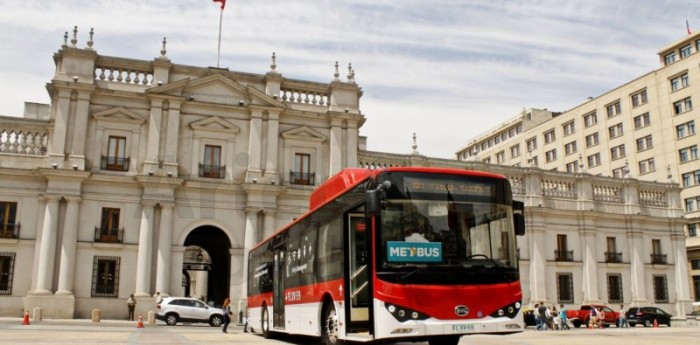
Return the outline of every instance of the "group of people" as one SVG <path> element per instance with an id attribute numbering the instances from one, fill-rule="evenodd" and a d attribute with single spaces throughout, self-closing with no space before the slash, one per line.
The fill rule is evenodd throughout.
<path id="1" fill-rule="evenodd" d="M 604 328 L 605 326 L 606 315 L 604 309 L 597 307 L 592 307 L 589 317 L 589 327 L 593 327 Z M 615 324 L 618 328 L 629 327 L 626 316 L 626 311 L 621 303 L 617 319 L 615 320 Z"/>
<path id="2" fill-rule="evenodd" d="M 538 331 L 555 330 L 569 330 L 570 328 L 567 322 L 566 309 L 564 305 L 560 305 L 560 309 L 558 311 L 555 305 L 549 308 L 542 301 L 538 304 L 535 304 L 534 310 L 534 314 L 536 325 Z"/>

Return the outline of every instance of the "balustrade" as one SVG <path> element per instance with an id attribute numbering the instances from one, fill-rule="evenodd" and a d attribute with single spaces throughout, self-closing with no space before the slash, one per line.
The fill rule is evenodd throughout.
<path id="1" fill-rule="evenodd" d="M 595 201 L 617 203 L 624 203 L 623 190 L 622 186 L 601 185 L 593 184 L 593 198 Z"/>
<path id="2" fill-rule="evenodd" d="M 569 199 L 577 199 L 575 182 L 553 180 L 551 179 L 546 179 L 541 181 L 541 185 L 542 191 L 544 196 L 549 197 Z"/>
<path id="3" fill-rule="evenodd" d="M 325 106 L 329 105 L 329 92 L 312 91 L 297 89 L 281 88 L 278 96 L 282 101 L 287 102 L 304 104 Z"/>
<path id="4" fill-rule="evenodd" d="M 668 206 L 667 196 L 665 191 L 661 191 L 645 190 L 643 189 L 639 191 L 639 196 L 640 204 L 646 206 L 657 206 L 664 207 Z"/>
<path id="5" fill-rule="evenodd" d="M 123 235 L 124 229 L 116 229 L 105 227 L 95 227 L 95 234 L 94 241 L 104 243 L 123 243 Z"/>
<path id="6" fill-rule="evenodd" d="M 32 131 L 27 131 L 11 129 L 0 129 L 0 153 L 36 155 L 45 155 L 48 143 L 48 132 Z"/>

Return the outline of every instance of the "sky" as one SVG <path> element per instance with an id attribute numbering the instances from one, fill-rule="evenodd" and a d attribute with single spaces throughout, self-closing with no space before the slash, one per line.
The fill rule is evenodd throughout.
<path id="1" fill-rule="evenodd" d="M 450 159 L 471 139 L 518 115 L 523 109 L 534 108 L 564 111 L 660 67 L 658 50 L 686 36 L 686 19 L 692 31 L 700 30 L 700 2 L 693 0 L 531 0 L 227 0 L 222 19 L 220 66 L 242 72 L 263 74 L 270 70 L 271 54 L 276 53 L 277 72 L 286 77 L 321 82 L 332 82 L 335 62 L 340 64 L 341 79 L 345 79 L 348 63 L 352 63 L 356 81 L 363 91 L 359 109 L 367 119 L 359 134 L 367 137 L 367 150 L 410 155 L 415 132 L 420 155 Z M 211 0 L 0 0 L 0 115 L 22 116 L 25 102 L 51 103 L 45 87 L 56 71 L 52 58 L 63 42 L 64 32 L 69 31 L 70 40 L 74 26 L 78 26 L 78 47 L 85 47 L 90 28 L 94 28 L 94 49 L 101 55 L 150 60 L 160 55 L 163 37 L 167 37 L 167 54 L 172 63 L 204 67 L 216 65 L 220 7 Z"/>

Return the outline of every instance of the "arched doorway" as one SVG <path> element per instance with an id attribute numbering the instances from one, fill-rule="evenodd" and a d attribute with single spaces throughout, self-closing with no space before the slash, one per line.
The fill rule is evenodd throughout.
<path id="1" fill-rule="evenodd" d="M 220 306 L 226 297 L 229 297 L 230 285 L 230 253 L 231 245 L 229 239 L 221 229 L 213 226 L 202 226 L 195 229 L 187 235 L 184 244 L 187 248 L 183 262 L 183 285 L 187 294 L 194 296 L 192 286 L 192 278 L 196 277 L 195 284 L 206 285 L 206 295 L 200 293 L 207 303 L 212 302 L 215 306 Z"/>

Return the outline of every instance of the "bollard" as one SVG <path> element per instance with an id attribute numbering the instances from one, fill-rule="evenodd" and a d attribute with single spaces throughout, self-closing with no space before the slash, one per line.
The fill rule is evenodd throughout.
<path id="1" fill-rule="evenodd" d="M 148 324 L 155 324 L 155 312 L 153 311 L 149 311 L 148 314 Z"/>
<path id="2" fill-rule="evenodd" d="M 33 310 L 33 320 L 36 321 L 41 321 L 43 317 L 43 310 L 39 307 L 35 307 Z"/>
<path id="3" fill-rule="evenodd" d="M 100 322 L 101 314 L 101 310 L 97 308 L 94 308 L 92 311 L 92 322 L 96 322 L 96 323 Z"/>

